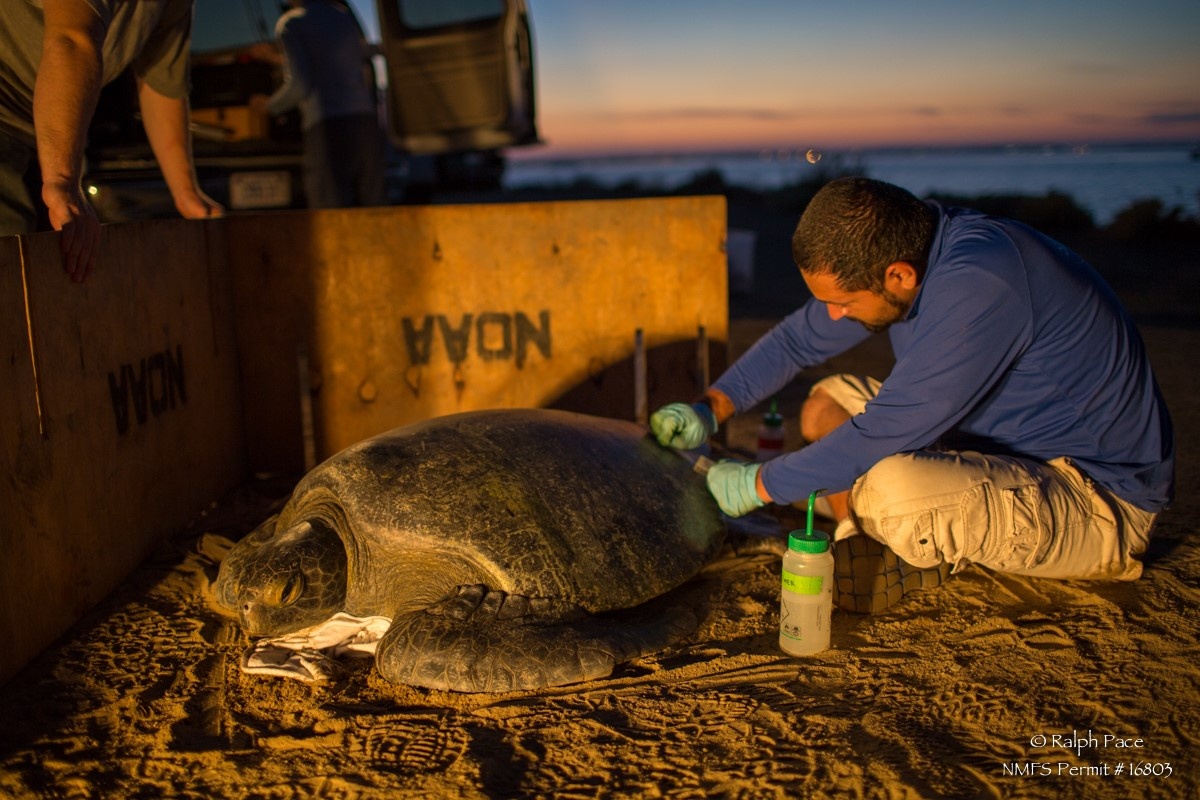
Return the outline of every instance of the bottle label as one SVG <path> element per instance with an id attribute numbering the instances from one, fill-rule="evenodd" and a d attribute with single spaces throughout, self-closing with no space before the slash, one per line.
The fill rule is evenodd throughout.
<path id="1" fill-rule="evenodd" d="M 782 589 L 804 595 L 818 595 L 822 593 L 823 587 L 823 576 L 798 575 L 783 569 L 782 576 Z"/>
<path id="2" fill-rule="evenodd" d="M 780 633 L 782 637 L 795 642 L 818 643 L 828 635 L 829 624 L 824 620 L 828 619 L 820 606 L 800 604 L 792 607 L 785 602 L 781 607 L 781 616 Z M 825 649 L 829 644 L 825 643 L 818 649 Z"/>

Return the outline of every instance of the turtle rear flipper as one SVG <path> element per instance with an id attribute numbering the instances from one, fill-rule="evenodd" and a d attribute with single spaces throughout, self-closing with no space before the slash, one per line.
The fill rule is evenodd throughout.
<path id="1" fill-rule="evenodd" d="M 512 595 L 480 585 L 469 585 L 426 609 L 396 617 L 376 650 L 376 664 L 382 676 L 389 681 L 459 692 L 497 692 L 538 689 L 607 677 L 617 664 L 667 647 L 697 626 L 695 615 L 684 606 L 664 606 L 653 601 L 635 609 L 593 616 L 575 604 L 559 600 Z"/>

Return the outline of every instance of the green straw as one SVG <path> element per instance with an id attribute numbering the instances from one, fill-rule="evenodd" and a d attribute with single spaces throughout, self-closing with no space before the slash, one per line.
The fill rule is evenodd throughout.
<path id="1" fill-rule="evenodd" d="M 811 493 L 808 500 L 807 515 L 806 538 L 811 539 L 813 530 L 814 503 L 817 496 L 826 490 L 824 489 L 818 489 Z"/>

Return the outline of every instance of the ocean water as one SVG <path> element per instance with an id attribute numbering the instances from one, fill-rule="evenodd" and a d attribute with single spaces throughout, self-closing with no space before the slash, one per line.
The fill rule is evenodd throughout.
<path id="1" fill-rule="evenodd" d="M 1068 194 L 1092 214 L 1097 225 L 1106 225 L 1116 214 L 1138 200 L 1157 198 L 1168 208 L 1179 207 L 1186 216 L 1200 218 L 1200 161 L 1191 145 L 1146 145 L 1136 146 L 955 148 L 951 149 L 887 149 L 844 152 L 776 151 L 572 158 L 541 158 L 534 155 L 510 159 L 504 185 L 513 188 L 535 185 L 565 185 L 584 177 L 608 188 L 631 180 L 650 188 L 673 190 L 701 171 L 719 170 L 727 183 L 754 189 L 773 189 L 807 178 L 850 171 L 900 185 L 920 196 L 935 192 L 972 196 L 993 193 L 1043 195 L 1053 190 Z"/>

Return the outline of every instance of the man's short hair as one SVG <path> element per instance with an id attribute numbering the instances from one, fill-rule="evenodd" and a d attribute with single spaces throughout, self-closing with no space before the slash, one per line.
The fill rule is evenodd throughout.
<path id="1" fill-rule="evenodd" d="M 897 261 L 909 262 L 923 276 L 936 225 L 935 212 L 905 189 L 881 181 L 859 177 L 844 177 L 830 182 L 820 189 L 802 214 L 792 239 L 793 258 L 801 271 L 819 274 L 831 273 L 845 291 L 882 291 L 886 267 Z"/>

